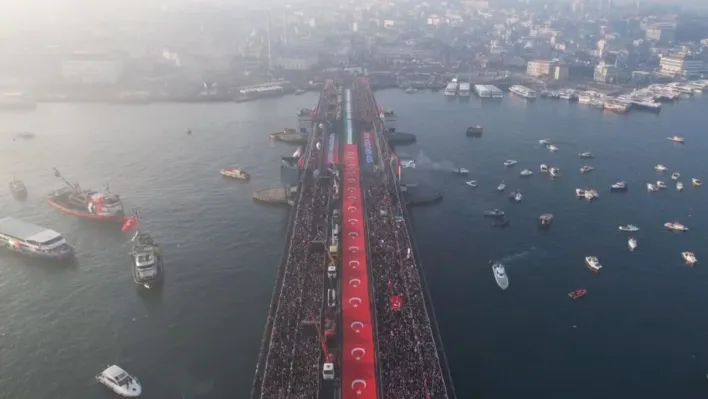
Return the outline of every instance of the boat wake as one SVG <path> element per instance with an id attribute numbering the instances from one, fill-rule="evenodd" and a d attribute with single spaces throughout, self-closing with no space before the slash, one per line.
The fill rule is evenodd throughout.
<path id="1" fill-rule="evenodd" d="M 445 160 L 441 161 L 434 161 L 429 157 L 425 155 L 421 150 L 417 156 L 412 157 L 415 161 L 416 167 L 417 169 L 434 170 L 449 171 L 455 169 L 459 167 L 450 161 Z"/>
<path id="2" fill-rule="evenodd" d="M 530 249 L 514 254 L 508 256 L 501 259 L 499 262 L 505 264 L 505 266 L 510 264 L 514 261 L 526 258 L 541 251 L 533 245 Z"/>

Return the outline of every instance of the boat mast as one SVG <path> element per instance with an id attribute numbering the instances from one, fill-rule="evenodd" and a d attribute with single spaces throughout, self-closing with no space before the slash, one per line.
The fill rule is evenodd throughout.
<path id="1" fill-rule="evenodd" d="M 75 185 L 71 183 L 61 175 L 61 174 L 58 170 L 58 169 L 53 167 L 52 169 L 53 169 L 55 176 L 56 177 L 63 181 L 64 183 L 70 187 L 75 191 L 78 193 L 80 193 L 80 192 L 79 188 Z"/>

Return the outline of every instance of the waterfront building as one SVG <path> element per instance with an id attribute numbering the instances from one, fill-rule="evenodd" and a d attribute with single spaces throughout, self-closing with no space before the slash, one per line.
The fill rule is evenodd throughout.
<path id="1" fill-rule="evenodd" d="M 617 67 L 613 65 L 602 62 L 595 67 L 593 78 L 596 82 L 603 83 L 612 83 L 616 82 L 617 78 Z"/>
<path id="2" fill-rule="evenodd" d="M 527 66 L 527 70 L 526 72 L 528 76 L 535 77 L 550 76 L 551 68 L 556 65 L 553 61 L 549 60 L 540 60 L 536 60 L 528 61 Z"/>
<path id="3" fill-rule="evenodd" d="M 677 56 L 662 56 L 660 60 L 659 69 L 659 73 L 664 76 L 675 77 L 688 77 L 700 75 L 704 68 L 704 61 L 693 57 L 679 55 Z"/>
<path id="4" fill-rule="evenodd" d="M 652 41 L 662 44 L 674 43 L 675 37 L 676 29 L 674 23 L 658 23 L 647 27 L 645 34 L 646 39 Z"/>

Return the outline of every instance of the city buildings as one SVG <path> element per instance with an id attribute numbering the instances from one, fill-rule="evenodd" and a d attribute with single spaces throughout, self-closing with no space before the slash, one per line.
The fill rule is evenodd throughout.
<path id="1" fill-rule="evenodd" d="M 705 67 L 703 60 L 693 57 L 679 55 L 674 56 L 663 56 L 660 60 L 658 73 L 664 76 L 673 77 L 694 77 L 699 76 Z"/>
<path id="2" fill-rule="evenodd" d="M 594 71 L 593 80 L 599 83 L 616 83 L 618 74 L 616 66 L 602 62 L 595 67 Z"/>

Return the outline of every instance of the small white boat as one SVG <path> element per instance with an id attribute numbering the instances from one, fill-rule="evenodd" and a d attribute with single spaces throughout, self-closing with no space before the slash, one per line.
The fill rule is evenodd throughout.
<path id="1" fill-rule="evenodd" d="M 633 232 L 639 231 L 639 228 L 631 224 L 627 224 L 629 225 L 618 226 L 620 231 Z"/>
<path id="2" fill-rule="evenodd" d="M 690 230 L 685 226 L 678 222 L 668 222 L 664 224 L 666 228 L 673 231 L 677 231 L 684 232 Z"/>
<path id="3" fill-rule="evenodd" d="M 507 290 L 509 283 L 508 277 L 506 274 L 504 266 L 498 262 L 493 264 L 492 268 L 493 270 L 495 280 L 498 285 L 502 290 Z"/>
<path id="4" fill-rule="evenodd" d="M 470 171 L 465 168 L 459 168 L 455 169 L 451 172 L 458 174 L 468 174 L 469 172 Z"/>
<path id="5" fill-rule="evenodd" d="M 671 137 L 667 137 L 667 139 L 671 141 L 676 143 L 680 143 L 683 144 L 684 142 L 684 138 L 679 136 L 673 136 Z"/>
<path id="6" fill-rule="evenodd" d="M 676 190 L 679 191 L 683 191 L 684 187 L 683 183 L 679 181 L 679 182 L 676 183 Z"/>
<path id="7" fill-rule="evenodd" d="M 416 165 L 414 160 L 408 159 L 410 160 L 402 160 L 400 161 L 400 165 L 404 168 L 416 168 Z"/>
<path id="8" fill-rule="evenodd" d="M 547 145 L 547 149 L 551 152 L 556 152 L 560 149 L 559 148 L 552 144 L 548 144 L 550 145 Z"/>
<path id="9" fill-rule="evenodd" d="M 658 190 L 657 186 L 651 183 L 647 183 L 647 189 L 649 192 L 653 192 L 658 191 Z"/>
<path id="10" fill-rule="evenodd" d="M 556 167 L 551 167 L 549 170 L 550 175 L 553 177 L 559 177 L 560 175 L 560 169 Z"/>
<path id="11" fill-rule="evenodd" d="M 249 180 L 250 178 L 249 174 L 239 168 L 225 168 L 220 170 L 220 174 L 226 177 L 243 180 Z"/>
<path id="12" fill-rule="evenodd" d="M 672 180 L 678 180 L 680 177 L 680 173 L 676 172 L 672 174 L 671 177 Z"/>
<path id="13" fill-rule="evenodd" d="M 588 267 L 591 271 L 598 272 L 602 269 L 603 266 L 600 263 L 598 258 L 593 256 L 589 256 L 585 258 Z"/>
<path id="14" fill-rule="evenodd" d="M 655 170 L 660 171 L 658 172 L 663 172 L 668 170 L 668 168 L 661 164 L 659 164 L 655 166 Z"/>
<path id="15" fill-rule="evenodd" d="M 548 145 L 552 143 L 553 142 L 549 139 L 541 139 L 540 141 L 539 139 L 539 144 L 544 145 Z"/>
<path id="16" fill-rule="evenodd" d="M 141 393 L 141 386 L 137 379 L 129 374 L 117 365 L 111 365 L 96 376 L 96 380 L 112 390 L 119 395 L 126 397 L 138 397 Z"/>
<path id="17" fill-rule="evenodd" d="M 576 196 L 579 198 L 584 198 L 585 196 L 585 191 L 584 189 L 576 188 L 575 193 L 576 191 Z"/>
<path id="18" fill-rule="evenodd" d="M 627 184 L 625 181 L 621 181 L 611 185 L 611 191 L 626 191 L 627 189 Z"/>
<path id="19" fill-rule="evenodd" d="M 515 160 L 507 160 L 504 162 L 504 166 L 506 167 L 510 167 L 516 165 L 518 162 Z"/>
<path id="20" fill-rule="evenodd" d="M 519 203 L 521 202 L 523 197 L 521 193 L 519 192 L 513 192 L 509 194 L 509 199 L 512 201 L 516 201 L 514 202 Z"/>
<path id="21" fill-rule="evenodd" d="M 594 154 L 593 154 L 590 152 L 583 152 L 578 154 L 580 158 L 587 159 L 589 159 L 594 158 Z"/>
<path id="22" fill-rule="evenodd" d="M 405 92 L 409 94 L 416 93 L 418 90 L 414 88 L 410 87 L 406 89 Z"/>
<path id="23" fill-rule="evenodd" d="M 548 166 L 545 164 L 541 164 L 540 167 L 540 172 L 545 173 L 549 172 L 548 171 Z"/>
<path id="24" fill-rule="evenodd" d="M 501 192 L 505 190 L 507 187 L 505 183 L 503 182 L 502 182 L 498 185 L 497 190 L 497 191 Z"/>
<path id="25" fill-rule="evenodd" d="M 587 173 L 595 169 L 594 168 L 594 167 L 588 165 L 584 165 L 580 170 L 581 173 Z"/>
<path id="26" fill-rule="evenodd" d="M 473 180 L 472 180 L 465 182 L 465 184 L 471 187 L 476 188 L 478 186 L 477 181 Z"/>
<path id="27" fill-rule="evenodd" d="M 585 190 L 584 195 L 585 199 L 591 201 L 599 197 L 598 193 L 595 190 Z"/>
<path id="28" fill-rule="evenodd" d="M 701 180 L 697 178 L 692 178 L 692 185 L 695 187 L 701 186 L 702 184 Z"/>
<path id="29" fill-rule="evenodd" d="M 697 263 L 697 259 L 694 253 L 692 252 L 682 252 L 682 256 L 683 258 L 688 264 L 693 265 L 696 263 Z"/>
<path id="30" fill-rule="evenodd" d="M 628 241 L 628 246 L 630 250 L 630 251 L 634 251 L 637 247 L 637 240 L 634 238 L 630 238 Z"/>
<path id="31" fill-rule="evenodd" d="M 665 189 L 667 188 L 666 184 L 662 181 L 657 181 L 656 183 L 656 187 L 659 189 Z"/>
<path id="32" fill-rule="evenodd" d="M 525 169 L 520 172 L 520 175 L 523 177 L 531 176 L 533 173 L 532 171 L 528 169 Z"/>

